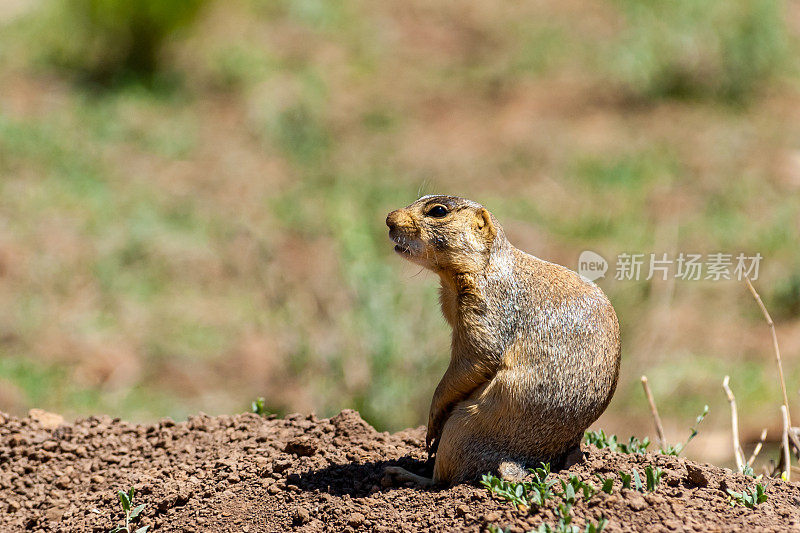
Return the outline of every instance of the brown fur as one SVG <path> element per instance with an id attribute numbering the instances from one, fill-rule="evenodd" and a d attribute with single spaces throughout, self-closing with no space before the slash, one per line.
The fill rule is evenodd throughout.
<path id="1" fill-rule="evenodd" d="M 585 430 L 606 408 L 616 388 L 620 361 L 619 330 L 615 311 L 602 291 L 567 268 L 538 259 L 515 248 L 506 238 L 500 223 L 482 206 L 469 200 L 448 196 L 425 196 L 403 209 L 390 212 L 386 221 L 399 255 L 438 274 L 441 281 L 440 300 L 443 314 L 452 328 L 451 361 L 432 398 L 425 444 L 436 457 L 432 481 L 395 468 L 386 469 L 389 474 L 424 485 L 454 483 L 469 480 L 491 471 L 513 479 L 542 462 L 550 462 L 557 468 L 574 457 Z M 447 215 L 435 218 L 429 212 L 435 206 L 444 206 Z"/>

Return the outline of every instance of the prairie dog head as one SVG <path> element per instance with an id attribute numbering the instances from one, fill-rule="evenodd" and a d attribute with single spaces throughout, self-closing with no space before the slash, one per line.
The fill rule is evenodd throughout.
<path id="1" fill-rule="evenodd" d="M 478 203 L 459 197 L 435 195 L 424 196 L 408 206 L 391 212 L 386 219 L 390 238 L 396 244 L 395 251 L 406 259 L 438 273 L 447 272 L 477 272 L 484 268 L 488 262 L 490 253 L 501 227 L 490 213 Z"/>

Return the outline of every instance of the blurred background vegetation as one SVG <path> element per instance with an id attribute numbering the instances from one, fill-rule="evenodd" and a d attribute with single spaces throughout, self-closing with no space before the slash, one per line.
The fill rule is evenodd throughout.
<path id="1" fill-rule="evenodd" d="M 621 252 L 760 252 L 764 257 L 757 285 L 777 322 L 793 406 L 800 386 L 800 98 L 798 73 L 800 4 L 774 0 L 581 1 L 491 2 L 257 0 L 0 0 L 0 410 L 20 414 L 35 406 L 75 416 L 102 412 L 137 420 L 245 410 L 257 395 L 275 412 L 312 411 L 326 416 L 353 407 L 380 430 L 425 423 L 430 396 L 448 361 L 449 332 L 436 304 L 437 280 L 395 257 L 384 226 L 385 213 L 426 193 L 453 193 L 482 202 L 499 218 L 517 247 L 575 269 L 579 252 L 588 248 L 612 259 Z M 678 441 L 707 402 L 712 412 L 688 454 L 719 462 L 729 458 L 727 405 L 720 384 L 726 373 L 739 400 L 744 441 L 755 439 L 764 424 L 778 437 L 780 396 L 767 327 L 741 281 L 614 281 L 612 273 L 600 282 L 617 309 L 622 328 L 624 361 L 618 394 L 597 426 L 626 436 L 651 432 L 638 376 L 648 374 L 671 438 Z"/>

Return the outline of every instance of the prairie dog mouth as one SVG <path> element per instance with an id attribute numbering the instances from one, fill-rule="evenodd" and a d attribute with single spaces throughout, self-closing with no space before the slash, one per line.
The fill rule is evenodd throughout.
<path id="1" fill-rule="evenodd" d="M 408 240 L 401 235 L 399 236 L 392 236 L 391 238 L 395 245 L 394 249 L 396 253 L 406 256 L 410 256 L 414 255 L 413 248 L 414 242 L 410 243 L 406 241 Z"/>

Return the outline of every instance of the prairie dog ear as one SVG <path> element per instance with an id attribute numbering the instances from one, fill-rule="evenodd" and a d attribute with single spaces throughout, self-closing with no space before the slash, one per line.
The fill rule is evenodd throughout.
<path id="1" fill-rule="evenodd" d="M 486 236 L 487 240 L 492 241 L 496 235 L 496 230 L 492 222 L 490 213 L 485 208 L 481 208 L 476 213 L 476 224 L 479 231 Z"/>

